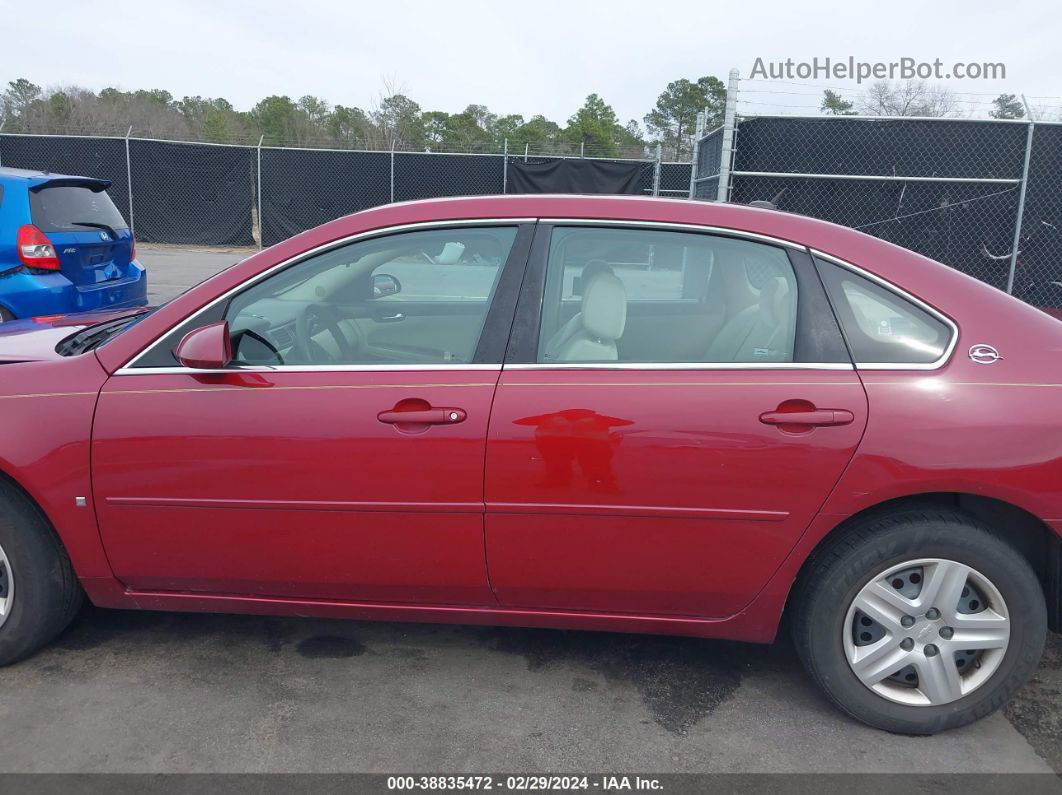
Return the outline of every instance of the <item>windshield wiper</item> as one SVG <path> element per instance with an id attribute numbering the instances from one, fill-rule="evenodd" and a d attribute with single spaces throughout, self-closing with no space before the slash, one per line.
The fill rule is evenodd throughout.
<path id="1" fill-rule="evenodd" d="M 100 229 L 109 232 L 112 238 L 117 241 L 118 237 L 113 227 L 107 224 L 89 221 L 72 221 L 68 223 L 78 226 L 81 226 Z"/>
<path id="2" fill-rule="evenodd" d="M 93 349 L 105 341 L 117 332 L 121 331 L 147 314 L 144 312 L 103 322 L 86 328 L 60 341 L 56 347 L 56 352 L 64 356 L 72 356 L 81 354 Z"/>

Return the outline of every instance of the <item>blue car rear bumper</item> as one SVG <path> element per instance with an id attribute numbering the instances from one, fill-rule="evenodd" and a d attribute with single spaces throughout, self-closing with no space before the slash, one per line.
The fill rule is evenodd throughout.
<path id="1" fill-rule="evenodd" d="M 0 304 L 18 318 L 140 306 L 147 305 L 147 277 L 145 269 L 135 262 L 129 266 L 126 277 L 90 285 L 76 286 L 60 273 L 34 274 L 19 268 L 0 275 Z"/>

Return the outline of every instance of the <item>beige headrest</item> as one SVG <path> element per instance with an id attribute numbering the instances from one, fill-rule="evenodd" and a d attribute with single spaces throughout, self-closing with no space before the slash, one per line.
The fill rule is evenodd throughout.
<path id="1" fill-rule="evenodd" d="M 583 328 L 590 337 L 604 341 L 613 341 L 619 339 L 624 331 L 627 312 L 627 301 L 625 287 L 620 279 L 612 273 L 602 272 L 596 274 L 583 288 L 582 302 L 581 307 Z"/>

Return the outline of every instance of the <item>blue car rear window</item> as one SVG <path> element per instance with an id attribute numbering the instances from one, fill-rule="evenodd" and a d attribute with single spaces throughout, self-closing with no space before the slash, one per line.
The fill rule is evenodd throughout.
<path id="1" fill-rule="evenodd" d="M 92 228 L 98 224 L 112 229 L 127 228 L 126 222 L 105 191 L 92 189 L 86 186 L 65 186 L 48 186 L 30 191 L 30 203 L 32 223 L 44 232 L 73 231 Z"/>

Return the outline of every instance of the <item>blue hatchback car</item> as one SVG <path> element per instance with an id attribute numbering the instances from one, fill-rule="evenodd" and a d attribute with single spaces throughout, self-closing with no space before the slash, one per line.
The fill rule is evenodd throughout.
<path id="1" fill-rule="evenodd" d="M 147 271 L 135 260 L 135 243 L 131 229 L 106 192 L 111 183 L 106 180 L 0 167 L 0 320 L 146 305 Z"/>

